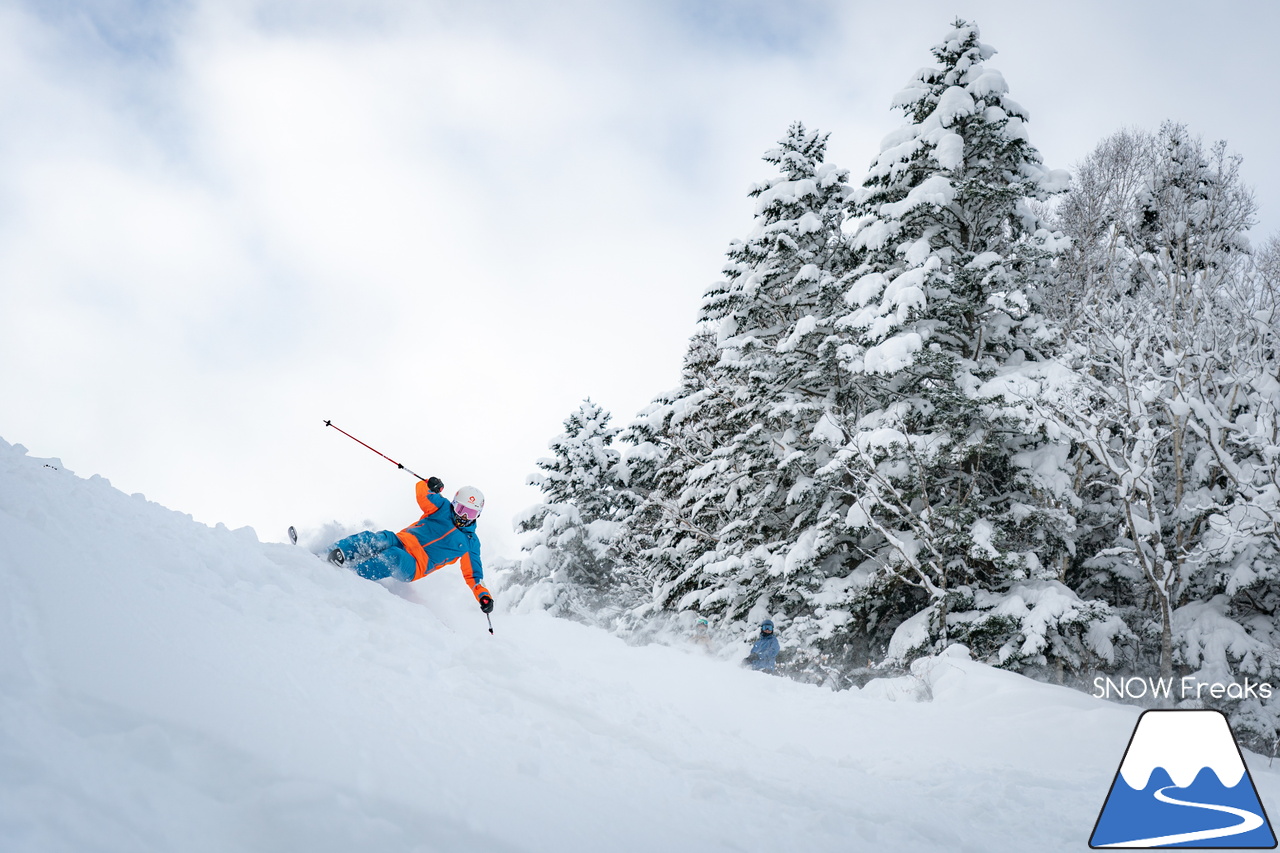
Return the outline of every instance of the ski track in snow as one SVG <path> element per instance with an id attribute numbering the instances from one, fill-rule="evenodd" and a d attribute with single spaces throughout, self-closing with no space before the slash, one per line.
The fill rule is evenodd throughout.
<path id="1" fill-rule="evenodd" d="M 457 572 L 446 569 L 415 584 L 369 583 L 292 545 L 262 544 L 251 531 L 209 527 L 95 479 L 50 468 L 0 440 L 0 849 L 10 853 L 353 851 L 783 851 L 1074 851 L 1084 848 L 1139 712 L 950 656 L 922 668 L 932 700 L 920 702 L 921 680 L 907 678 L 840 693 L 743 670 L 736 665 L 747 647 L 734 643 L 712 657 L 680 644 L 633 647 L 598 630 L 532 613 L 495 612 L 493 636 Z M 1280 785 L 1263 763 L 1253 774 L 1264 799 Z"/>

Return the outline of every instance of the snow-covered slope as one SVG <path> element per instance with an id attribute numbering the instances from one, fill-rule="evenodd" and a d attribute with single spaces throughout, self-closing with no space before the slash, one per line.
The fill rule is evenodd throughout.
<path id="1" fill-rule="evenodd" d="M 209 528 L 94 477 L 86 480 L 0 440 L 0 851 L 381 851 L 926 851 L 1064 851 L 1084 848 L 1138 712 L 949 656 L 920 667 L 920 676 L 839 693 L 761 675 L 679 646 L 630 647 L 601 632 L 546 617 L 495 612 L 493 637 L 461 581 L 447 570 L 411 586 L 365 582 L 292 546 L 259 543 L 252 531 Z M 1280 791 L 1277 776 L 1253 766 L 1264 802 Z"/>

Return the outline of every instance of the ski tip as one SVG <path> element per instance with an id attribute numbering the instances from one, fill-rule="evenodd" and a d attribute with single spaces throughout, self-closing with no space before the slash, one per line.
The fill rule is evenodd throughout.
<path id="1" fill-rule="evenodd" d="M 297 534 L 295 529 L 293 526 L 289 526 L 287 533 L 292 544 L 297 544 Z"/>

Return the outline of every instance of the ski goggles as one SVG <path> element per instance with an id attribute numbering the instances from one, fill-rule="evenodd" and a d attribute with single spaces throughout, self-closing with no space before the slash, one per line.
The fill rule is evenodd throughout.
<path id="1" fill-rule="evenodd" d="M 476 507 L 466 505 L 460 502 L 454 502 L 452 506 L 454 513 L 468 522 L 474 522 L 478 517 L 480 513 L 480 509 Z"/>

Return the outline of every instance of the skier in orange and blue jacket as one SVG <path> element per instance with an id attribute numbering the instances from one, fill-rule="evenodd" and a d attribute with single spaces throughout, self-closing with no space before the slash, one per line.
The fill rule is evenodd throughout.
<path id="1" fill-rule="evenodd" d="M 484 505 L 483 493 L 473 487 L 462 487 L 450 502 L 437 493 L 444 487 L 441 481 L 433 477 L 417 483 L 415 495 L 423 514 L 418 521 L 398 533 L 366 531 L 341 539 L 330 548 L 329 561 L 348 567 L 364 578 L 378 580 L 389 577 L 406 582 L 418 580 L 439 569 L 457 563 L 464 578 L 485 613 L 492 612 L 494 597 L 483 584 L 483 568 L 480 555 L 480 540 L 473 527 Z"/>

